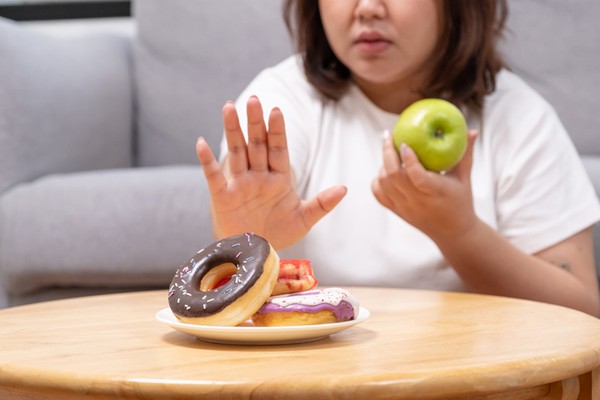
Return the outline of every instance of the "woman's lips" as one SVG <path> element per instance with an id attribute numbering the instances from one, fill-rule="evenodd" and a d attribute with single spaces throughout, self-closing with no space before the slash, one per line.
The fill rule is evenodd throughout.
<path id="1" fill-rule="evenodd" d="M 354 43 L 357 48 L 361 51 L 366 53 L 371 54 L 379 53 L 385 50 L 391 45 L 391 41 L 379 33 L 372 31 L 367 31 L 361 33 L 355 41 Z"/>

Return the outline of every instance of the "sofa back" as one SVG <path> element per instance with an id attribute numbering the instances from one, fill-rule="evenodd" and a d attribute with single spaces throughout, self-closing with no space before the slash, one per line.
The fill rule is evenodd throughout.
<path id="1" fill-rule="evenodd" d="M 130 39 L 115 33 L 77 35 L 60 37 L 40 32 L 16 22 L 0 18 L 0 194 L 13 187 L 46 175 L 89 170 L 130 167 L 132 163 L 132 150 L 131 129 L 133 118 L 133 89 L 131 84 Z"/>
<path id="2" fill-rule="evenodd" d="M 195 143 L 198 136 L 204 136 L 214 151 L 218 152 L 222 129 L 221 108 L 227 100 L 236 98 L 241 91 L 260 70 L 276 63 L 291 54 L 291 47 L 281 14 L 281 0 L 242 1 L 237 0 L 193 1 L 136 0 L 134 4 L 133 13 L 137 23 L 137 40 L 134 51 L 137 98 L 138 163 L 142 166 L 153 166 L 170 164 L 197 163 L 195 152 Z"/>
<path id="3" fill-rule="evenodd" d="M 511 68 L 542 94 L 556 109 L 582 156 L 600 156 L 600 115 L 597 98 L 600 94 L 600 25 L 598 21 L 600 14 L 600 0 L 578 0 L 574 2 L 567 2 L 563 0 L 509 0 L 510 12 L 506 37 L 503 48 Z"/>

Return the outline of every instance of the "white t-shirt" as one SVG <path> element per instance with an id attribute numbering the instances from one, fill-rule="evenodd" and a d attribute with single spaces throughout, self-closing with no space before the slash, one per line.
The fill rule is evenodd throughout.
<path id="1" fill-rule="evenodd" d="M 242 127 L 246 126 L 245 104 L 250 95 L 258 95 L 267 116 L 273 107 L 279 107 L 284 115 L 291 162 L 300 196 L 310 199 L 325 188 L 340 184 L 348 186 L 348 193 L 339 205 L 316 225 L 303 240 L 287 249 L 278 251 L 281 257 L 310 259 L 320 283 L 328 285 L 366 285 L 465 291 L 463 281 L 444 258 L 433 241 L 377 202 L 371 190 L 371 185 L 382 164 L 382 139 L 384 130 L 391 130 L 399 116 L 379 109 L 354 85 L 340 101 L 324 101 L 306 80 L 298 58 L 292 57 L 260 73 L 240 96 L 236 103 Z M 475 145 L 472 178 L 475 211 L 480 218 L 498 231 L 517 247 L 530 254 L 549 247 L 600 220 L 600 207 L 596 195 L 570 139 L 551 106 L 512 72 L 502 71 L 497 78 L 497 90 L 486 98 L 482 121 L 467 114 L 469 128 L 477 128 L 480 133 Z M 223 140 L 222 156 L 228 151 Z"/>

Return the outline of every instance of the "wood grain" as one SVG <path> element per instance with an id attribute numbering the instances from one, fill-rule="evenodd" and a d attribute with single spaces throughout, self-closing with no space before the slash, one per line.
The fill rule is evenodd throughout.
<path id="1" fill-rule="evenodd" d="M 371 313 L 371 317 L 361 324 L 319 341 L 303 344 L 267 346 L 233 346 L 206 343 L 176 331 L 154 319 L 155 312 L 167 306 L 166 291 L 121 294 L 57 301 L 0 310 L 0 398 L 23 399 L 221 399 L 225 398 L 256 399 L 362 399 L 495 399 L 572 398 L 599 399 L 600 321 L 582 313 L 561 307 L 521 300 L 478 295 L 392 289 L 348 288 Z"/>

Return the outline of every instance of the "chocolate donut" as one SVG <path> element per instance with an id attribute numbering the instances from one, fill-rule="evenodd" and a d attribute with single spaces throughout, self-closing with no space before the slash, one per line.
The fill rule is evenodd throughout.
<path id="1" fill-rule="evenodd" d="M 172 280 L 168 295 L 169 306 L 177 318 L 187 323 L 210 325 L 235 326 L 249 319 L 268 299 L 277 281 L 279 270 L 279 257 L 266 239 L 251 233 L 229 237 L 213 243 L 200 251 L 186 263 L 178 268 Z M 216 283 L 223 280 L 223 276 L 231 276 L 228 282 L 218 287 Z"/>

